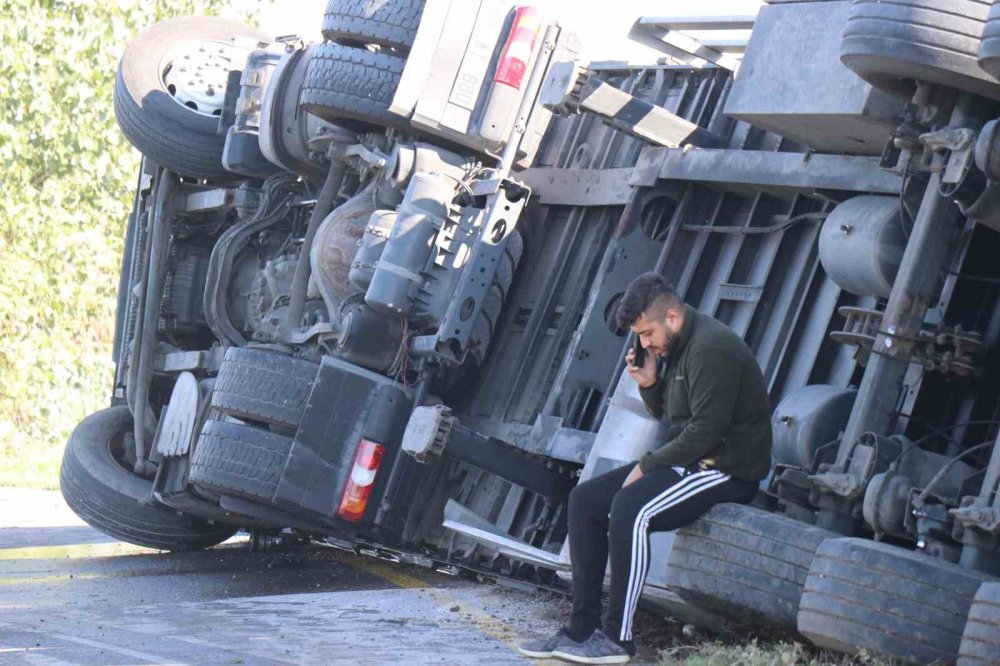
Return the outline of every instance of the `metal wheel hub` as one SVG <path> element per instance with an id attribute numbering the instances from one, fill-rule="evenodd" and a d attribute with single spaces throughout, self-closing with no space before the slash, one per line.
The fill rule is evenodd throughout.
<path id="1" fill-rule="evenodd" d="M 160 69 L 163 86 L 175 101 L 197 113 L 208 116 L 221 116 L 229 71 L 242 69 L 249 49 L 236 46 L 232 43 L 208 40 L 194 40 L 179 44 L 164 57 Z"/>

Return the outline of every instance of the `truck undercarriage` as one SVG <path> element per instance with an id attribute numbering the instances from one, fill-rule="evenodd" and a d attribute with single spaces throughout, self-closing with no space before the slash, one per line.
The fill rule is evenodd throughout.
<path id="1" fill-rule="evenodd" d="M 846 652 L 865 650 L 912 662 L 992 663 L 1000 658 L 1000 387 L 996 353 L 1000 327 L 1000 211 L 997 207 L 1000 13 L 979 0 L 773 2 L 760 10 L 740 63 L 682 31 L 743 26 L 747 21 L 639 20 L 635 35 L 671 54 L 669 63 L 581 63 L 573 36 L 533 10 L 494 2 L 365 3 L 330 0 L 321 45 L 284 40 L 217 19 L 174 19 L 141 32 L 123 58 L 114 98 L 119 124 L 144 157 L 128 228 L 119 292 L 113 406 L 82 421 L 68 443 L 60 482 L 69 505 L 95 527 L 127 541 L 168 551 L 209 547 L 243 528 L 262 536 L 288 529 L 362 552 L 555 586 L 567 570 L 566 501 L 574 483 L 631 461 L 661 443 L 667 425 L 649 417 L 623 367 L 630 336 L 616 325 L 617 305 L 631 279 L 650 269 L 664 274 L 687 302 L 743 336 L 762 368 L 773 405 L 774 461 L 753 506 L 722 505 L 678 533 L 654 533 L 646 599 L 679 618 L 704 625 L 753 624 Z"/>

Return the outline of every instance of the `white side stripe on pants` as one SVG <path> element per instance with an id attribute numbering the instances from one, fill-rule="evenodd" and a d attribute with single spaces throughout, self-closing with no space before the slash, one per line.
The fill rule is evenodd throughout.
<path id="1" fill-rule="evenodd" d="M 621 636 L 625 635 L 630 616 L 629 609 L 632 605 L 632 596 L 638 596 L 641 589 L 637 592 L 635 588 L 638 579 L 637 570 L 642 570 L 646 565 L 638 544 L 645 541 L 642 532 L 637 532 L 643 523 L 642 519 L 645 512 L 662 502 L 670 500 L 686 491 L 699 488 L 710 481 L 709 477 L 714 477 L 719 473 L 712 471 L 707 471 L 694 474 L 683 478 L 675 484 L 667 488 L 644 505 L 637 513 L 633 526 L 630 568 L 628 586 L 624 606 L 624 615 L 621 626 Z"/>
<path id="2" fill-rule="evenodd" d="M 633 526 L 632 539 L 632 550 L 629 579 L 624 608 L 624 615 L 618 640 L 631 640 L 632 622 L 634 614 L 646 577 L 648 541 L 647 536 L 648 524 L 655 515 L 703 491 L 720 484 L 730 479 L 729 475 L 716 471 L 707 471 L 692 474 L 665 490 L 643 506 L 638 513 Z"/>

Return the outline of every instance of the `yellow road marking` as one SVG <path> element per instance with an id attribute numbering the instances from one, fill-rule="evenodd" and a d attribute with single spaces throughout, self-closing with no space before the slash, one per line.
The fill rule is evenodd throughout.
<path id="1" fill-rule="evenodd" d="M 466 600 L 456 598 L 443 589 L 431 587 L 432 583 L 426 582 L 399 571 L 396 566 L 375 560 L 359 559 L 347 559 L 345 563 L 405 589 L 411 589 L 418 593 L 426 595 L 440 607 L 447 608 L 458 606 L 471 617 L 471 623 L 483 633 L 515 650 L 524 640 L 517 630 Z M 564 663 L 553 658 L 543 660 L 534 660 L 533 663 L 542 665 Z"/>
<path id="2" fill-rule="evenodd" d="M 168 551 L 135 545 L 123 542 L 104 542 L 67 545 L 35 546 L 4 548 L 0 544 L 0 561 L 7 560 L 38 559 L 82 559 L 96 557 L 108 557 L 126 555 L 149 554 L 160 554 Z M 228 545 L 244 543 L 248 540 L 244 535 L 236 535 L 219 545 Z"/>
<path id="3" fill-rule="evenodd" d="M 408 575 L 398 570 L 398 568 L 376 560 L 359 559 L 364 556 L 359 556 L 355 558 L 346 558 L 346 563 L 351 566 L 361 569 L 375 576 L 393 584 L 399 587 L 411 589 L 420 588 L 426 588 L 429 583 Z"/>
<path id="4" fill-rule="evenodd" d="M 400 571 L 398 566 L 371 559 L 348 558 L 345 563 L 401 588 L 413 590 L 428 597 L 441 608 L 459 607 L 469 616 L 473 625 L 483 633 L 513 649 L 524 640 L 517 630 L 466 600 L 459 599 L 449 594 L 446 590 L 433 587 L 433 583 L 424 581 Z M 0 548 L 0 560 L 82 559 L 86 558 L 158 553 L 162 551 L 119 542 L 84 544 L 61 546 L 36 546 L 17 548 Z M 0 578 L 0 586 L 61 583 L 77 580 L 89 580 L 114 577 L 102 574 L 65 574 L 52 576 L 33 576 Z M 540 664 L 558 663 L 554 660 L 535 661 Z"/>
<path id="5" fill-rule="evenodd" d="M 34 546 L 18 548 L 0 548 L 0 560 L 49 559 L 76 559 L 137 554 L 151 554 L 161 552 L 156 550 L 119 542 L 50 546 Z"/>
<path id="6" fill-rule="evenodd" d="M 88 580 L 108 578 L 113 576 L 97 574 L 65 574 L 67 575 L 47 576 L 35 576 L 4 578 L 0 578 L 0 586 L 8 586 L 26 584 L 33 584 L 62 583 L 79 580 Z"/>
<path id="7" fill-rule="evenodd" d="M 156 553 L 161 552 L 120 542 L 53 546 L 40 546 L 0 549 L 0 561 L 50 560 L 55 559 L 79 559 Z M 95 574 L 67 573 L 55 575 L 32 576 L 28 575 L 17 575 L 17 571 L 3 571 L 8 577 L 0 577 L 0 587 L 22 585 L 57 584 L 80 580 L 89 580 L 116 577 L 108 574 Z"/>

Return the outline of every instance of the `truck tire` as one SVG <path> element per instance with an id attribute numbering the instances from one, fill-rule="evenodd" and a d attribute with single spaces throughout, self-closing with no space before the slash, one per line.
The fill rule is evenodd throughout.
<path id="1" fill-rule="evenodd" d="M 115 452 L 119 451 L 123 438 L 132 429 L 132 417 L 127 406 L 116 406 L 94 413 L 82 420 L 71 434 L 63 457 L 60 474 L 60 489 L 68 505 L 79 517 L 98 530 L 126 542 L 145 547 L 171 551 L 184 551 L 205 549 L 226 540 L 236 532 L 236 526 L 211 524 L 150 503 L 153 483 L 130 472 L 116 460 Z"/>
<path id="2" fill-rule="evenodd" d="M 988 582 L 982 584 L 974 597 L 960 643 L 958 666 L 986 666 L 1000 663 L 1000 582 Z"/>
<path id="3" fill-rule="evenodd" d="M 505 252 L 497 268 L 495 282 L 501 287 L 505 298 L 513 280 L 514 274 L 522 256 L 523 252 L 523 238 L 520 232 L 515 230 L 511 234 L 508 240 L 505 248 Z"/>
<path id="4" fill-rule="evenodd" d="M 476 368 L 481 366 L 485 358 L 492 336 L 493 331 L 498 321 L 502 309 L 503 297 L 500 289 L 495 283 L 487 293 L 483 301 L 480 311 L 469 338 L 469 354 L 474 360 Z"/>
<path id="5" fill-rule="evenodd" d="M 827 539 L 837 535 L 789 518 L 739 504 L 719 504 L 692 524 L 677 531 L 667 567 L 667 586 L 695 605 L 740 623 L 777 629 L 790 634 L 796 630 L 796 614 L 805 581 L 816 549 Z"/>
<path id="6" fill-rule="evenodd" d="M 978 56 L 979 66 L 996 79 L 1000 79 L 1000 4 L 995 4 L 990 7 L 981 40 Z"/>
<path id="7" fill-rule="evenodd" d="M 319 366 L 314 362 L 293 358 L 274 352 L 249 348 L 232 347 L 227 350 L 211 395 L 210 404 L 224 414 L 277 426 L 294 429 L 298 427 L 315 379 Z"/>
<path id="8" fill-rule="evenodd" d="M 291 450 L 293 439 L 245 424 L 216 421 L 207 421 L 203 427 L 190 463 L 189 481 L 203 489 L 223 495 L 230 495 L 268 504 L 273 497 Z"/>
<path id="9" fill-rule="evenodd" d="M 363 131 L 378 127 L 408 128 L 406 120 L 389 112 L 389 107 L 402 74 L 404 60 L 391 55 L 335 44 L 328 43 L 307 47 L 312 50 L 299 100 L 304 109 L 323 119 L 354 130 Z"/>
<path id="10" fill-rule="evenodd" d="M 330 0 L 327 5 L 322 24 L 322 33 L 325 39 L 337 43 L 351 45 L 373 44 L 398 50 L 401 55 L 407 53 L 412 46 L 424 7 L 424 0 Z"/>
<path id="11" fill-rule="evenodd" d="M 991 4 L 989 0 L 895 0 L 891 2 L 876 0 L 855 0 L 847 21 L 841 46 L 841 62 L 878 89 L 907 98 L 912 97 L 918 79 L 994 98 L 1000 100 L 1000 86 L 980 69 L 977 62 L 980 40 Z"/>
<path id="12" fill-rule="evenodd" d="M 909 662 L 928 663 L 939 660 L 943 663 L 953 663 L 957 657 L 966 618 L 977 590 L 988 575 L 887 544 L 854 538 L 838 538 L 825 541 L 818 549 L 807 577 L 798 615 L 798 630 L 818 646 L 854 654 L 861 650 Z"/>
<path id="13" fill-rule="evenodd" d="M 118 68 L 113 96 L 116 119 L 124 135 L 139 152 L 157 163 L 182 175 L 199 178 L 232 180 L 239 177 L 223 168 L 222 158 L 225 136 L 218 134 L 219 118 L 228 68 L 225 57 L 210 58 L 199 48 L 222 47 L 233 37 L 256 39 L 260 44 L 271 41 L 266 34 L 254 28 L 216 17 L 181 17 L 160 22 L 140 32 L 126 48 Z M 206 99 L 201 94 L 192 99 L 183 94 L 183 82 L 173 80 L 181 69 L 177 62 L 196 58 L 199 74 L 205 81 L 192 81 L 192 88 L 206 86 L 211 82 L 221 82 L 222 87 L 213 98 L 220 100 L 219 108 L 198 108 L 197 99 Z"/>
<path id="14" fill-rule="evenodd" d="M 482 365 L 490 344 L 493 332 L 498 324 L 503 304 L 509 292 L 515 273 L 523 252 L 523 239 L 521 233 L 515 230 L 511 234 L 496 270 L 493 282 L 484 300 L 469 340 L 469 352 L 477 367 Z"/>

